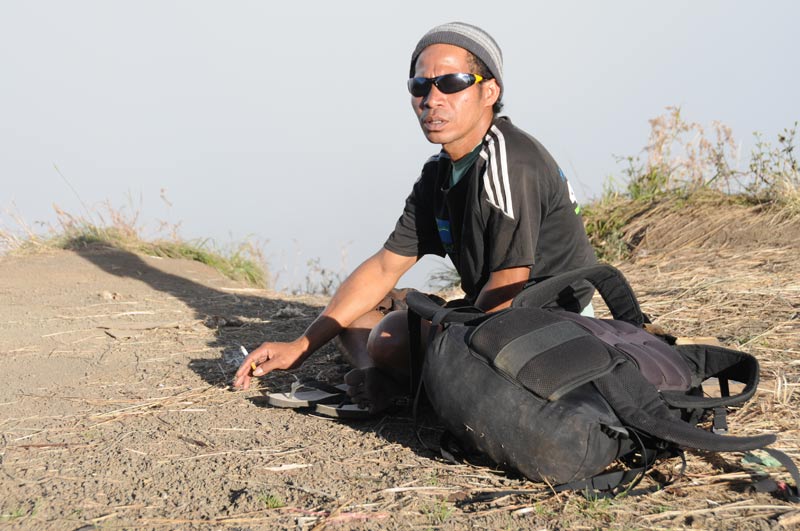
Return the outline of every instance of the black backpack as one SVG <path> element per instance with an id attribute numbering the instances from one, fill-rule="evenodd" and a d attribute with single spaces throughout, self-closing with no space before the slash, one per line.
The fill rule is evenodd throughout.
<path id="1" fill-rule="evenodd" d="M 482 452 L 501 465 L 515 469 L 533 481 L 547 481 L 558 489 L 587 489 L 606 490 L 635 484 L 658 457 L 681 454 L 683 448 L 717 451 L 746 451 L 765 447 L 777 439 L 771 434 L 746 437 L 724 436 L 726 407 L 743 403 L 754 395 L 758 382 L 759 363 L 749 354 L 713 345 L 678 345 L 644 330 L 645 318 L 634 294 L 621 272 L 607 264 L 582 268 L 527 286 L 514 300 L 511 308 L 487 315 L 473 308 L 444 308 L 417 291 L 407 296 L 412 345 L 419 344 L 419 318 L 432 321 L 431 339 L 423 362 L 418 348 L 412 355 L 412 380 L 418 380 L 439 419 L 461 448 Z M 549 307 L 572 284 L 589 281 L 598 291 L 615 319 L 596 319 Z M 703 383 L 712 379 L 719 381 L 719 397 L 704 396 Z M 601 474 L 616 459 L 627 461 L 627 469 Z M 797 469 L 782 453 L 773 453 L 790 471 L 797 482 Z M 712 415 L 716 432 L 699 429 L 696 424 Z M 730 395 L 730 381 L 745 385 L 738 393 Z"/>

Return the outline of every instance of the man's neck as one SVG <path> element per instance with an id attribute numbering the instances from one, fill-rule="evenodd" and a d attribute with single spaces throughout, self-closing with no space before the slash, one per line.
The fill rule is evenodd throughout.
<path id="1" fill-rule="evenodd" d="M 481 119 L 478 125 L 474 129 L 472 133 L 451 144 L 443 146 L 444 151 L 450 156 L 451 160 L 456 161 L 469 154 L 476 146 L 482 142 L 485 135 L 494 120 L 494 113 L 490 112 L 486 117 Z"/>

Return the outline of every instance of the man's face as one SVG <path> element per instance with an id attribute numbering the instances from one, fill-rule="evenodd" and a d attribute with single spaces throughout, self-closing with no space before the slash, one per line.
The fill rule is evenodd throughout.
<path id="1" fill-rule="evenodd" d="M 489 80 L 452 94 L 444 94 L 434 85 L 427 96 L 419 97 L 412 97 L 412 105 L 418 117 L 423 133 L 431 143 L 441 144 L 454 161 L 467 154 L 480 143 L 493 118 L 492 107 L 499 95 L 499 88 L 494 80 Z M 436 44 L 425 48 L 418 58 L 415 67 L 415 76 L 429 78 L 452 73 L 476 73 L 470 63 L 467 51 L 460 47 L 444 44 Z"/>

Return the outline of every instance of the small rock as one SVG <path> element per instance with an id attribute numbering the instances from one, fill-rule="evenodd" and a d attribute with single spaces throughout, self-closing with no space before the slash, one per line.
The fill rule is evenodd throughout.
<path id="1" fill-rule="evenodd" d="M 276 312 L 273 316 L 273 318 L 289 318 L 304 317 L 305 315 L 303 311 L 297 307 L 293 306 L 286 306 Z"/>
<path id="2" fill-rule="evenodd" d="M 216 315 L 208 316 L 204 319 L 204 325 L 210 328 L 233 327 L 241 327 L 245 324 L 242 320 L 236 317 L 228 317 Z"/>
<path id="3" fill-rule="evenodd" d="M 316 525 L 320 518 L 315 516 L 310 516 L 306 517 L 298 517 L 296 521 L 297 523 L 297 531 L 305 531 Z"/>
<path id="4" fill-rule="evenodd" d="M 104 300 L 117 300 L 121 298 L 121 296 L 119 293 L 107 291 L 103 291 L 97 295 Z"/>

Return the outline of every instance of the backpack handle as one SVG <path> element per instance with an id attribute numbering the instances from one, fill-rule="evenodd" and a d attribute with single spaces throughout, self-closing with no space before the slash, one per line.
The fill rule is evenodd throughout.
<path id="1" fill-rule="evenodd" d="M 486 314 L 473 306 L 464 306 L 452 308 L 448 308 L 440 305 L 421 292 L 415 291 L 410 291 L 406 297 L 406 302 L 411 312 L 428 321 L 436 321 L 437 325 L 444 322 L 469 322 Z"/>
<path id="2" fill-rule="evenodd" d="M 581 281 L 588 281 L 597 289 L 615 319 L 625 321 L 641 328 L 646 321 L 632 288 L 619 270 L 609 264 L 599 264 L 572 270 L 541 281 L 524 288 L 522 292 L 515 297 L 512 306 L 517 307 L 533 307 L 540 308 L 558 299 L 560 293 L 572 284 Z"/>
<path id="3" fill-rule="evenodd" d="M 432 321 L 435 314 L 440 311 L 443 307 L 435 302 L 426 295 L 418 291 L 410 291 L 406 296 L 406 303 L 411 311 L 420 317 L 428 321 Z"/>

